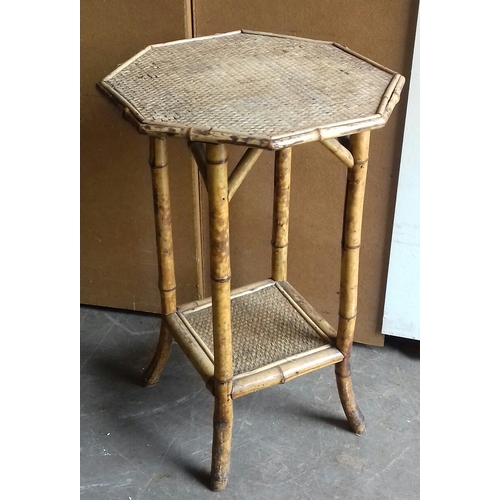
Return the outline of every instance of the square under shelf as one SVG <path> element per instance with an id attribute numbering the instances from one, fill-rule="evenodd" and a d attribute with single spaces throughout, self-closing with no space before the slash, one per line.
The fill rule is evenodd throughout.
<path id="1" fill-rule="evenodd" d="M 343 355 L 334 345 L 336 332 L 295 290 L 288 282 L 277 283 L 273 279 L 233 290 L 231 294 L 231 316 L 234 378 L 232 396 L 235 398 L 288 380 L 323 367 L 342 361 Z M 168 325 L 175 339 L 210 387 L 214 364 L 211 298 L 180 306 L 176 313 L 168 316 Z"/>

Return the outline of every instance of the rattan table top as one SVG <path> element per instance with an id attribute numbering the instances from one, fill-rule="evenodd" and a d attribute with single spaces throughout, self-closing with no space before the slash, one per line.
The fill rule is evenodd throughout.
<path id="1" fill-rule="evenodd" d="M 124 116 L 134 123 L 140 132 L 153 135 L 165 134 L 205 142 L 225 142 L 269 149 L 278 149 L 305 142 L 315 141 L 381 127 L 385 124 L 398 100 L 404 81 L 403 77 L 337 44 L 264 33 L 240 31 L 149 46 L 120 66 L 97 85 L 124 112 Z"/>

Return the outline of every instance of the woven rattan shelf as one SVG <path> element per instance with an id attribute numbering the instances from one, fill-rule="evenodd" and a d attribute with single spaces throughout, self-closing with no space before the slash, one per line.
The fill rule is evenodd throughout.
<path id="1" fill-rule="evenodd" d="M 160 380 L 174 337 L 214 395 L 214 407 L 211 485 L 214 490 L 224 489 L 228 480 L 232 436 L 233 400 L 335 363 L 338 394 L 351 429 L 361 435 L 366 425 L 353 393 L 350 361 L 356 323 L 361 227 L 371 130 L 384 126 L 399 99 L 404 77 L 336 43 L 264 33 L 239 31 L 149 46 L 110 73 L 96 86 L 140 133 L 150 135 L 150 164 L 152 174 L 162 320 L 158 346 L 143 376 L 143 384 L 151 388 Z M 293 146 L 316 141 L 333 153 L 347 168 L 339 284 L 338 333 L 287 283 L 289 215 L 292 154 Z M 186 140 L 200 176 L 208 191 L 211 298 L 177 307 L 167 145 L 171 137 Z M 232 291 L 229 234 L 229 202 L 264 149 L 275 150 L 273 220 L 270 255 L 272 279 Z M 228 144 L 248 146 L 228 178 Z"/>
<path id="2" fill-rule="evenodd" d="M 345 357 L 334 346 L 336 331 L 286 282 L 278 283 L 273 280 L 263 282 L 233 290 L 231 294 L 231 313 L 233 348 L 233 386 L 231 395 L 233 399 L 270 386 L 285 382 L 309 372 L 341 361 Z M 209 386 L 213 385 L 214 364 L 214 353 L 211 299 L 182 305 L 169 321 L 172 334 Z"/>

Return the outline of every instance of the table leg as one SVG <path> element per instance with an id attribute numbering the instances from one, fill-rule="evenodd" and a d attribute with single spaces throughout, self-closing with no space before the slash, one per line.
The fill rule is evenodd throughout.
<path id="1" fill-rule="evenodd" d="M 159 286 L 161 299 L 162 321 L 158 345 L 152 360 L 145 371 L 143 378 L 143 385 L 147 387 L 154 386 L 158 381 L 168 359 L 170 352 L 173 338 L 166 325 L 164 317 L 176 311 L 176 284 L 175 280 L 170 197 L 166 138 L 160 138 L 150 137 L 150 162 L 152 177 L 158 260 L 159 280 Z"/>
<path id="2" fill-rule="evenodd" d="M 347 418 L 351 427 L 357 434 L 361 434 L 366 428 L 363 416 L 355 400 L 352 385 L 350 360 L 354 334 L 357 310 L 359 263 L 359 255 L 361 240 L 361 228 L 370 137 L 370 131 L 359 133 L 350 137 L 350 149 L 354 159 L 354 166 L 348 169 L 344 215 L 342 248 L 339 317 L 336 346 L 344 354 L 344 360 L 336 365 L 335 372 L 340 399 Z"/>
<path id="3" fill-rule="evenodd" d="M 213 324 L 214 356 L 214 409 L 211 484 L 213 490 L 218 491 L 226 487 L 229 474 L 233 419 L 233 402 L 231 397 L 233 372 L 232 354 L 231 317 L 230 297 L 231 283 L 229 234 L 229 219 L 227 161 L 227 147 L 222 144 L 207 144 L 207 182 L 209 206 L 210 246 L 210 266 Z"/>
<path id="4" fill-rule="evenodd" d="M 272 244 L 273 248 L 272 259 L 272 278 L 276 281 L 281 282 L 287 279 L 288 234 L 289 228 L 290 182 L 291 184 L 291 169 L 292 147 L 276 151 L 275 158 L 274 191 L 273 214 L 273 229 Z"/>

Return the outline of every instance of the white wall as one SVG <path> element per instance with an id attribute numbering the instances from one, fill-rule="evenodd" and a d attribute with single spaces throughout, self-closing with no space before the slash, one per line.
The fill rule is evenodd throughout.
<path id="1" fill-rule="evenodd" d="M 419 21 L 418 19 L 409 93 L 409 97 L 404 136 L 393 231 L 382 330 L 383 334 L 420 340 L 420 113 L 419 109 L 420 65 L 420 50 Z"/>

